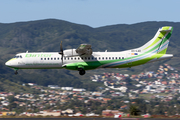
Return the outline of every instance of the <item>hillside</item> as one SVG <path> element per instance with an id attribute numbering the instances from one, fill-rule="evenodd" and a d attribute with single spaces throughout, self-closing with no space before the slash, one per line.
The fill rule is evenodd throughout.
<path id="1" fill-rule="evenodd" d="M 80 76 L 77 71 L 71 71 L 63 69 L 61 70 L 19 70 L 19 75 L 14 75 L 14 71 L 3 64 L 8 60 L 13 57 L 16 53 L 25 52 L 27 51 L 32 52 L 59 51 L 59 47 L 60 41 L 63 41 L 63 49 L 73 48 L 77 48 L 81 43 L 87 43 L 92 45 L 93 51 L 119 51 L 138 47 L 144 44 L 154 36 L 157 31 L 159 27 L 166 26 L 173 26 L 174 29 L 168 49 L 168 53 L 173 53 L 174 57 L 173 59 L 145 65 L 134 67 L 130 69 L 128 68 L 129 72 L 138 72 L 147 69 L 154 69 L 161 63 L 166 62 L 172 65 L 180 67 L 180 63 L 178 62 L 180 55 L 178 51 L 180 48 L 180 41 L 178 40 L 178 36 L 180 32 L 180 23 L 168 22 L 148 22 L 140 23 L 129 25 L 123 24 L 108 26 L 97 28 L 93 28 L 85 25 L 81 25 L 59 20 L 51 19 L 44 20 L 25 22 L 14 23 L 8 24 L 4 24 L 0 23 L 0 58 L 0 78 L 1 82 L 4 80 L 9 80 L 9 81 L 21 84 L 21 83 L 34 82 L 41 85 L 56 84 L 60 86 L 66 86 L 83 87 L 89 90 L 95 90 L 101 84 L 93 83 L 89 80 L 89 76 L 98 72 L 111 71 L 120 72 L 125 69 L 103 69 L 99 70 L 87 71 L 87 74 L 83 76 Z"/>

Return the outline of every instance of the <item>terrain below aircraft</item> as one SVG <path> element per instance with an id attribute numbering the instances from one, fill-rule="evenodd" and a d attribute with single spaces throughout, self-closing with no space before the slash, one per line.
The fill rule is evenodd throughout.
<path id="1" fill-rule="evenodd" d="M 60 48 L 60 52 L 29 52 L 16 54 L 15 57 L 6 62 L 5 65 L 9 67 L 14 68 L 15 72 L 15 74 L 18 74 L 17 70 L 20 69 L 59 69 L 63 68 L 71 70 L 78 70 L 80 75 L 84 75 L 86 70 L 91 70 L 101 68 L 120 68 L 131 67 L 139 65 L 157 61 L 171 58 L 174 56 L 171 54 L 166 54 L 167 49 L 169 42 L 173 29 L 174 28 L 170 26 L 167 26 L 160 28 L 152 39 L 144 45 L 138 48 L 128 50 L 119 52 L 93 52 L 90 44 L 82 44 L 76 49 L 71 49 L 63 50 L 62 46 L 62 42 L 61 41 Z"/>

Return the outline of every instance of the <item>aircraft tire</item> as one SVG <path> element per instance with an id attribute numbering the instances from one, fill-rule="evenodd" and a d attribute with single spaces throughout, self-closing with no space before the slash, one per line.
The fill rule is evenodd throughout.
<path id="1" fill-rule="evenodd" d="M 79 73 L 80 75 L 84 75 L 86 73 L 84 69 L 80 70 Z"/>
<path id="2" fill-rule="evenodd" d="M 18 73 L 16 70 L 14 74 L 17 75 Z"/>

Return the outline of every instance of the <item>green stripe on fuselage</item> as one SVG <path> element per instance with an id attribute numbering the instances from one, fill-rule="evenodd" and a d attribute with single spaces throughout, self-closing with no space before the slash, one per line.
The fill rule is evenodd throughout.
<path id="1" fill-rule="evenodd" d="M 96 61 L 87 61 L 74 63 L 70 63 L 66 65 L 66 69 L 74 70 L 78 70 L 77 69 L 78 64 L 80 64 L 84 66 L 86 71 L 87 70 L 95 69 L 103 65 L 107 64 L 112 63 L 112 64 L 116 62 L 123 61 L 127 60 L 127 61 L 131 59 L 140 57 L 153 51 L 159 47 L 161 43 L 158 44 L 153 48 L 146 52 L 139 55 L 134 56 L 123 59 L 117 60 L 112 60 Z M 154 56 L 150 57 L 148 57 L 144 59 L 133 62 L 131 63 L 133 64 L 127 64 L 127 62 L 121 65 L 113 67 L 116 68 L 122 68 L 127 67 L 134 66 L 146 63 L 151 60 L 154 59 Z"/>
<path id="2" fill-rule="evenodd" d="M 116 62 L 126 60 L 124 59 L 119 60 L 121 59 L 118 60 L 110 60 L 96 61 L 86 61 L 82 62 L 72 63 L 67 64 L 65 68 L 68 69 L 73 70 L 77 70 L 78 65 L 82 65 L 86 71 L 87 70 L 95 69 L 101 66 L 102 65 L 103 65 Z"/>

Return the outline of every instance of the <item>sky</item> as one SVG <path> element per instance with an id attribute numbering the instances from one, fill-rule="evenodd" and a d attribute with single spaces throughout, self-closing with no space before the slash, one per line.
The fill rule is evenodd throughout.
<path id="1" fill-rule="evenodd" d="M 39 20 L 48 19 L 57 19 L 79 24 L 87 25 L 94 28 L 99 27 L 110 25 L 123 24 L 132 24 L 149 21 L 163 21 L 176 22 L 180 22 L 180 0 L 0 0 L 0 23 L 6 23 L 23 22 Z"/>

